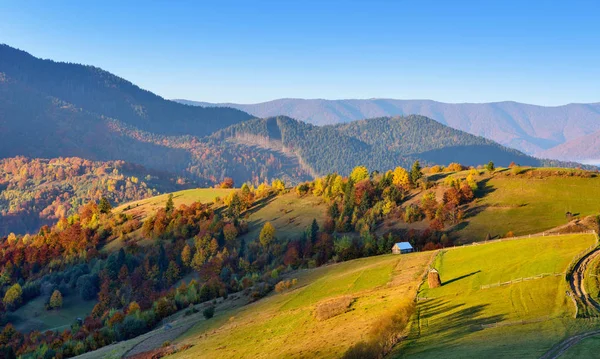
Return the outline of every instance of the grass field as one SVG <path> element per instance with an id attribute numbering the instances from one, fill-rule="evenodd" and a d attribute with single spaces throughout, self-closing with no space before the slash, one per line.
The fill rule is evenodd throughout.
<path id="1" fill-rule="evenodd" d="M 597 358 L 599 354 L 598 351 L 600 347 L 600 335 L 590 337 L 583 340 L 567 350 L 565 353 L 560 356 L 560 359 L 568 359 L 591 358 Z"/>
<path id="2" fill-rule="evenodd" d="M 511 230 L 516 235 L 538 233 L 566 223 L 566 211 L 583 216 L 600 213 L 600 204 L 597 200 L 600 195 L 600 177 L 596 178 L 565 177 L 529 178 L 526 174 L 515 177 L 498 174 L 485 182 L 484 196 L 476 201 L 474 208 L 469 211 L 474 215 L 466 219 L 465 223 L 458 226 L 457 234 L 466 241 L 482 240 L 488 232 L 493 236 L 502 236 Z"/>
<path id="3" fill-rule="evenodd" d="M 598 277 L 600 274 L 600 255 L 592 260 L 588 267 L 588 269 L 584 278 L 584 283 L 586 290 L 590 297 L 597 301 L 600 301 L 600 277 Z"/>
<path id="4" fill-rule="evenodd" d="M 215 197 L 219 197 L 223 198 L 236 189 L 204 188 L 198 188 L 174 192 L 173 197 L 175 207 L 185 204 L 187 205 L 199 201 L 203 203 L 214 202 Z M 168 194 L 161 195 L 137 201 L 131 202 L 121 205 L 115 209 L 116 212 L 125 211 L 141 219 L 145 218 L 149 214 L 156 212 L 156 210 L 165 206 L 168 198 Z"/>
<path id="5" fill-rule="evenodd" d="M 78 317 L 84 318 L 91 312 L 93 307 L 96 303 L 95 301 L 84 301 L 77 295 L 63 297 L 63 307 L 58 310 L 53 310 L 47 311 L 44 305 L 46 300 L 42 296 L 38 297 L 24 305 L 16 311 L 12 313 L 10 319 L 17 329 L 26 332 L 37 330 L 43 331 L 51 329 L 56 330 L 62 330 L 66 329 L 75 322 Z"/>
<path id="6" fill-rule="evenodd" d="M 438 288 L 422 288 L 418 296 L 430 299 L 421 302 L 409 340 L 396 350 L 396 357 L 424 358 L 505 357 L 518 357 L 537 358 L 553 345 L 575 332 L 582 331 L 596 324 L 573 319 L 575 307 L 566 294 L 567 285 L 563 275 L 547 277 L 486 289 L 479 289 L 484 285 L 547 273 L 563 273 L 573 258 L 595 242 L 594 235 L 569 235 L 516 240 L 458 248 L 441 253 L 436 259 L 435 266 L 439 271 L 443 285 Z"/>
<path id="7" fill-rule="evenodd" d="M 364 339 L 378 319 L 396 308 L 402 300 L 414 297 L 420 277 L 433 253 L 426 252 L 399 256 L 387 255 L 368 258 L 307 270 L 297 273 L 298 284 L 296 288 L 280 294 L 273 294 L 266 298 L 237 310 L 218 312 L 213 319 L 201 322 L 184 336 L 180 341 L 195 344 L 190 350 L 175 354 L 175 358 L 222 358 L 226 357 L 251 358 L 338 357 L 352 345 Z M 314 315 L 317 304 L 342 296 L 351 296 L 354 301 L 349 311 L 319 322 Z"/>
<path id="8" fill-rule="evenodd" d="M 283 239 L 293 239 L 302 236 L 307 227 L 312 223 L 313 219 L 317 219 L 318 224 L 321 226 L 326 215 L 327 206 L 322 199 L 314 196 L 309 196 L 299 197 L 293 191 L 279 196 L 273 197 L 258 205 L 257 208 L 250 210 L 248 215 L 249 231 L 243 238 L 247 240 L 253 240 L 258 238 L 261 229 L 265 222 L 269 221 L 273 224 L 276 230 L 276 237 Z"/>

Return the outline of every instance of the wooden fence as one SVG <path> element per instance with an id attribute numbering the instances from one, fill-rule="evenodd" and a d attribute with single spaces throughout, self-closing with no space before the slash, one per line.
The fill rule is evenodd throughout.
<path id="1" fill-rule="evenodd" d="M 502 238 L 493 240 L 489 240 L 476 242 L 468 243 L 461 245 L 442 248 L 445 250 L 447 250 L 469 246 L 473 246 L 492 243 L 530 238 L 539 237 L 553 237 L 573 235 L 582 234 L 592 234 L 596 235 L 596 230 L 589 230 L 587 231 L 576 232 L 566 233 L 548 233 L 544 232 L 536 234 L 531 234 L 522 236 Z"/>
<path id="2" fill-rule="evenodd" d="M 531 280 L 540 279 L 546 277 L 557 276 L 561 276 L 565 274 L 564 272 L 562 273 L 544 273 L 537 275 L 529 277 L 523 277 L 511 280 L 504 282 L 499 282 L 480 286 L 480 289 L 484 289 L 493 288 L 501 286 L 513 284 Z"/>

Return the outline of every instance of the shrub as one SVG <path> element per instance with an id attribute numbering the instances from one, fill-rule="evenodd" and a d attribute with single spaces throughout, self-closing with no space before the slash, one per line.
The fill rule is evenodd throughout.
<path id="1" fill-rule="evenodd" d="M 415 306 L 413 300 L 407 300 L 395 310 L 386 315 L 382 316 L 380 320 L 373 326 L 369 339 L 358 343 L 347 350 L 343 357 L 344 359 L 365 358 L 380 358 L 384 357 L 391 351 L 392 347 L 398 343 L 409 322 L 410 318 L 414 312 Z"/>
<path id="2" fill-rule="evenodd" d="M 209 319 L 213 317 L 215 312 L 215 306 L 212 306 L 212 305 L 204 309 L 203 314 L 203 316 L 207 319 Z"/>
<path id="3" fill-rule="evenodd" d="M 289 289 L 297 284 L 297 279 L 292 279 L 294 280 L 290 280 L 282 281 L 278 282 L 275 286 L 275 291 L 278 293 L 280 293 L 288 289 Z"/>
<path id="4" fill-rule="evenodd" d="M 354 302 L 354 298 L 350 296 L 343 296 L 336 298 L 327 300 L 318 304 L 315 310 L 314 315 L 317 320 L 322 321 L 331 318 L 349 311 L 353 302 Z"/>

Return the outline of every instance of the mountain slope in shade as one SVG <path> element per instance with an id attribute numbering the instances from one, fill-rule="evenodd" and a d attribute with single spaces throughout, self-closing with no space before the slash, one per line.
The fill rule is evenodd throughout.
<path id="1" fill-rule="evenodd" d="M 255 183 L 287 176 L 282 170 L 290 159 L 277 153 L 231 143 L 215 144 L 200 140 L 218 130 L 254 117 L 239 110 L 228 108 L 203 108 L 184 105 L 167 100 L 141 89 L 127 81 L 95 67 L 39 59 L 5 45 L 0 45 L 0 158 L 23 156 L 34 158 L 77 157 L 98 161 L 120 160 L 142 165 L 149 169 L 166 171 L 192 179 L 202 186 L 215 184 L 225 177 L 234 177 L 237 183 L 248 181 Z M 293 173 L 289 178 L 297 180 L 305 175 Z"/>
<path id="2" fill-rule="evenodd" d="M 398 166 L 410 166 L 414 160 L 419 160 L 426 164 L 447 164 L 451 162 L 459 162 L 465 165 L 477 165 L 493 161 L 498 165 L 506 166 L 512 162 L 527 166 L 560 165 L 528 156 L 516 150 L 504 147 L 490 140 L 448 127 L 426 117 L 413 115 L 405 117 L 388 117 L 356 121 L 350 123 L 327 126 L 315 126 L 283 116 L 247 121 L 220 131 L 211 136 L 212 141 L 243 143 L 247 145 L 252 145 L 296 156 L 299 164 L 303 165 L 312 176 L 336 172 L 346 175 L 356 166 L 365 165 L 371 170 L 386 171 Z"/>
<path id="3" fill-rule="evenodd" d="M 252 118 L 247 113 L 231 108 L 213 108 L 193 107 L 167 100 L 97 67 L 39 59 L 23 51 L 0 44 L 0 82 L 9 80 L 23 87 L 60 100 L 91 113 L 112 118 L 145 131 L 154 132 L 166 135 L 184 135 L 204 136 L 227 126 Z"/>
<path id="4" fill-rule="evenodd" d="M 367 118 L 416 114 L 425 116 L 452 127 L 475 135 L 482 136 L 529 154 L 540 155 L 545 151 L 561 144 L 600 130 L 600 103 L 588 104 L 572 104 L 554 107 L 547 107 L 511 102 L 472 104 L 450 104 L 427 100 L 370 99 L 362 100 L 280 99 L 263 103 L 246 105 L 226 103 L 218 105 L 237 108 L 259 117 L 285 115 L 317 125 L 337 124 Z M 210 106 L 215 104 L 178 100 L 183 103 Z M 558 159 L 572 160 L 568 153 Z"/>

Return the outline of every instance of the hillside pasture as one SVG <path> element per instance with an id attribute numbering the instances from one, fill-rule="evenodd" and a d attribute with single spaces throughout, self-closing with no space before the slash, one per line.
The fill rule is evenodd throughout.
<path id="1" fill-rule="evenodd" d="M 572 259 L 595 242 L 595 236 L 588 234 L 529 238 L 461 247 L 441 252 L 436 258 L 435 265 L 441 275 L 442 287 L 429 289 L 425 284 L 417 296 L 427 299 L 420 302 L 409 339 L 396 350 L 395 357 L 410 358 L 453 358 L 476 357 L 500 358 L 507 357 L 538 358 L 548 349 L 572 333 L 585 330 L 595 323 L 574 320 L 575 306 L 566 294 L 567 286 L 564 275 L 551 276 L 488 288 L 482 286 L 535 276 L 545 273 L 564 273 Z"/>
<path id="2" fill-rule="evenodd" d="M 275 293 L 266 298 L 237 310 L 217 312 L 213 319 L 200 322 L 179 341 L 183 344 L 195 344 L 191 349 L 175 354 L 174 358 L 221 358 L 225 357 L 248 358 L 284 358 L 339 357 L 351 346 L 366 338 L 379 320 L 392 312 L 404 301 L 413 299 L 422 274 L 433 253 L 425 252 L 398 256 L 388 255 L 360 259 L 299 272 L 294 277 L 298 279 L 298 285 L 290 290 L 279 294 Z M 349 307 L 318 320 L 315 311 L 324 303 L 340 300 L 346 305 L 348 296 L 352 298 Z"/>
<path id="3" fill-rule="evenodd" d="M 223 198 L 236 189 L 206 188 L 195 188 L 197 189 L 192 189 L 175 192 L 173 194 L 173 199 L 175 207 L 177 207 L 183 204 L 188 205 L 195 202 L 207 203 L 214 202 L 215 198 L 218 197 Z M 114 209 L 115 212 L 124 212 L 133 216 L 141 220 L 145 219 L 149 215 L 154 213 L 160 208 L 164 208 L 166 204 L 169 194 L 162 194 L 162 195 L 123 204 Z"/>
<path id="4" fill-rule="evenodd" d="M 96 301 L 84 301 L 77 295 L 75 294 L 63 297 L 63 307 L 59 309 L 49 310 L 44 309 L 46 300 L 42 295 L 28 302 L 13 313 L 9 314 L 9 319 L 18 330 L 25 332 L 29 332 L 35 330 L 43 331 L 50 330 L 57 330 L 61 331 L 69 328 L 70 325 L 76 322 L 77 318 L 84 318 L 91 313 Z"/>
<path id="5" fill-rule="evenodd" d="M 589 215 L 600 213 L 600 205 L 597 200 L 600 196 L 600 177 L 587 178 L 574 176 L 552 176 L 543 178 L 528 175 L 528 171 L 515 177 L 507 170 L 503 173 L 498 173 L 491 177 L 487 176 L 480 179 L 479 197 L 467 211 L 465 222 L 458 225 L 454 230 L 462 242 L 467 242 L 483 240 L 488 233 L 493 237 L 504 236 L 511 231 L 516 235 L 531 234 L 539 233 L 567 223 L 569 219 L 566 216 L 567 211 L 582 218 Z"/>
<path id="6" fill-rule="evenodd" d="M 270 222 L 276 228 L 276 236 L 281 239 L 285 239 L 292 240 L 302 236 L 308 226 L 309 226 L 315 218 L 321 227 L 326 216 L 327 205 L 321 198 L 310 195 L 299 197 L 293 190 L 282 195 L 271 197 L 260 202 L 253 208 L 247 211 L 246 219 L 249 225 L 249 232 L 242 237 L 246 240 L 254 240 L 258 238 L 261 229 L 266 222 Z"/>

